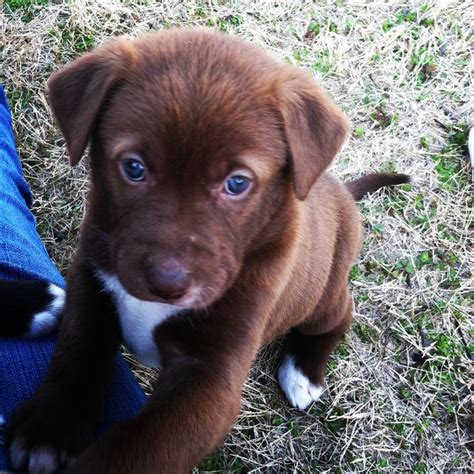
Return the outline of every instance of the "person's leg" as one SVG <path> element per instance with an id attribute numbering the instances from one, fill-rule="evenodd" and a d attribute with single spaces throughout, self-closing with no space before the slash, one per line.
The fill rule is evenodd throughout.
<path id="1" fill-rule="evenodd" d="M 64 281 L 49 257 L 36 230 L 35 221 L 29 209 L 32 199 L 30 191 L 23 177 L 20 162 L 16 152 L 10 114 L 3 90 L 0 85 L 0 279 L 29 279 L 42 280 L 64 288 Z M 7 452 L 3 437 L 2 419 L 7 422 L 10 415 L 17 406 L 31 396 L 44 378 L 55 343 L 54 336 L 35 340 L 0 339 L 0 470 L 9 468 Z M 136 413 L 144 403 L 145 396 L 123 358 L 118 356 L 113 381 L 109 392 L 103 429 Z"/>
<path id="2" fill-rule="evenodd" d="M 16 152 L 9 110 L 3 90 L 0 85 L 0 277 L 6 279 L 35 279 L 44 280 L 64 288 L 64 282 L 61 276 L 50 259 L 37 233 L 34 218 L 29 209 L 32 199 L 30 191 L 23 177 L 20 162 Z"/>

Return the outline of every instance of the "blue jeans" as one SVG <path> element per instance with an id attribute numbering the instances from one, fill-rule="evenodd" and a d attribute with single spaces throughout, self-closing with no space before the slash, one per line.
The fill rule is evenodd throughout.
<path id="1" fill-rule="evenodd" d="M 11 126 L 11 118 L 3 89 L 0 85 L 0 279 L 38 279 L 53 283 L 64 288 L 65 283 L 49 257 L 36 230 L 35 221 L 29 209 L 32 201 L 31 193 L 23 177 L 20 162 L 16 152 L 14 138 Z M 13 410 L 32 395 L 44 378 L 55 344 L 54 336 L 35 340 L 0 339 L 0 417 L 7 421 Z M 115 367 L 112 384 L 108 394 L 105 417 L 102 429 L 135 414 L 145 402 L 145 396 L 122 357 L 118 355 Z M 2 427 L 0 425 L 0 470 L 9 468 L 7 452 L 4 442 Z M 14 317 L 14 315 L 5 315 L 5 317 Z"/>

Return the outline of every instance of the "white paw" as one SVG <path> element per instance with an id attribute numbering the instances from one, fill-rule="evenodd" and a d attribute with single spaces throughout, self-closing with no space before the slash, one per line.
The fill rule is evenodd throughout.
<path id="1" fill-rule="evenodd" d="M 16 438 L 10 447 L 10 460 L 12 465 L 14 469 L 19 469 L 23 466 L 26 461 L 27 456 L 27 452 L 24 446 L 23 440 L 20 438 Z"/>
<path id="2" fill-rule="evenodd" d="M 294 357 L 287 354 L 284 358 L 282 363 L 279 368 L 278 377 L 281 388 L 287 397 L 291 405 L 302 410 L 306 409 L 311 403 L 318 401 L 324 389 L 321 385 L 313 385 L 300 369 L 296 367 Z"/>
<path id="3" fill-rule="evenodd" d="M 13 468 L 17 470 L 22 470 L 27 466 L 27 472 L 30 474 L 47 474 L 55 472 L 58 468 L 57 457 L 52 449 L 44 447 L 45 448 L 37 448 L 28 453 L 21 438 L 17 438 L 12 444 L 10 448 L 10 457 Z"/>
<path id="4" fill-rule="evenodd" d="M 48 306 L 42 311 L 33 315 L 28 336 L 35 337 L 47 334 L 53 331 L 59 325 L 59 321 L 65 302 L 65 294 L 64 290 L 51 283 L 48 287 L 48 292 L 52 299 Z"/>
<path id="5" fill-rule="evenodd" d="M 48 448 L 37 448 L 31 452 L 28 465 L 28 470 L 29 474 L 46 474 L 56 472 L 58 468 L 57 457 L 52 449 Z"/>

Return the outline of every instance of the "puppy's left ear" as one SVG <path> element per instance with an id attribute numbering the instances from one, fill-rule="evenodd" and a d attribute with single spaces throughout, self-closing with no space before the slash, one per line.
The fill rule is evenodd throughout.
<path id="1" fill-rule="evenodd" d="M 280 84 L 280 111 L 283 119 L 285 133 L 290 155 L 293 185 L 297 199 L 304 200 L 315 181 L 324 172 L 338 152 L 346 139 L 349 127 L 347 118 L 332 102 L 320 88 L 308 77 L 298 71 L 292 71 L 292 75 Z"/>

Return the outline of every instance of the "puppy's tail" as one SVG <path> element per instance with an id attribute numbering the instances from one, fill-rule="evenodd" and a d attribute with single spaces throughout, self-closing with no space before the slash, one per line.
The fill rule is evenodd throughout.
<path id="1" fill-rule="evenodd" d="M 391 186 L 398 185 L 410 182 L 411 180 L 410 176 L 405 174 L 389 173 L 371 173 L 360 178 L 350 181 L 345 184 L 356 201 L 361 200 L 366 194 L 374 192 L 380 188 L 386 186 Z"/>

